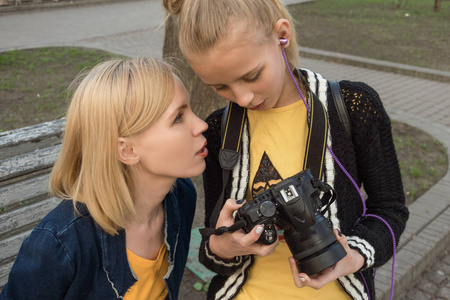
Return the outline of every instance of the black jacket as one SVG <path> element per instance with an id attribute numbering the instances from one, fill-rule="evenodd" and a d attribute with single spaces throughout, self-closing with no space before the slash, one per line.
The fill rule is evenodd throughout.
<path id="1" fill-rule="evenodd" d="M 354 179 L 356 184 L 367 192 L 366 207 L 366 215 L 376 215 L 388 222 L 393 231 L 397 246 L 408 217 L 400 171 L 392 137 L 390 120 L 376 91 L 364 83 L 359 82 L 341 81 L 340 84 L 346 108 L 349 114 L 352 131 L 351 138 L 346 132 L 339 118 L 326 81 L 320 75 L 307 70 L 299 70 L 306 78 L 310 88 L 324 105 L 328 113 L 329 127 L 328 144 L 339 160 Z M 365 257 L 365 264 L 361 270 L 369 289 L 371 299 L 375 299 L 373 269 L 386 263 L 393 256 L 393 245 L 392 236 L 387 226 L 376 217 L 364 217 L 355 224 L 363 213 L 364 207 L 359 194 L 353 184 L 339 167 L 329 151 L 326 152 L 323 180 L 335 188 L 338 196 L 327 215 L 335 228 L 340 228 L 341 232 L 346 235 L 350 247 L 358 250 Z M 200 248 L 199 259 L 205 266 L 218 274 L 212 281 L 209 288 L 208 299 L 230 299 L 234 297 L 245 282 L 248 272 L 254 261 L 253 255 L 237 257 L 233 260 L 224 260 L 209 252 L 208 239 L 204 238 Z M 218 160 L 218 154 L 220 149 L 222 109 L 211 114 L 206 120 L 210 128 L 204 133 L 208 141 L 209 154 L 207 158 L 207 166 L 203 176 L 205 195 L 205 226 L 209 225 L 209 219 L 222 190 L 222 172 Z M 249 139 L 247 126 L 243 133 L 240 161 L 230 175 L 226 189 L 225 199 L 232 198 L 239 199 L 244 198 L 248 187 L 249 173 Z M 368 299 L 367 290 L 360 272 L 337 279 L 352 299 Z"/>

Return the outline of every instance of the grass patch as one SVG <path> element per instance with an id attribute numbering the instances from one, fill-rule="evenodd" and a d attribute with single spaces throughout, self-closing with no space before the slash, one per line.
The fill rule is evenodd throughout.
<path id="1" fill-rule="evenodd" d="M 450 2 L 442 2 L 441 11 L 436 14 L 433 10 L 434 1 L 414 0 L 403 1 L 399 0 L 317 0 L 311 2 L 289 6 L 289 10 L 297 22 L 296 28 L 298 33 L 300 46 L 336 52 L 417 66 L 441 70 L 450 71 L 450 56 L 447 51 L 450 47 Z"/>
<path id="2" fill-rule="evenodd" d="M 447 149 L 438 141 L 428 134 L 418 129 L 399 122 L 392 122 L 394 141 L 398 157 L 406 196 L 406 200 L 408 204 L 412 202 L 423 194 L 441 178 L 447 173 L 448 163 Z"/>
<path id="3" fill-rule="evenodd" d="M 82 48 L 58 47 L 50 47 L 27 50 L 16 50 L 0 53 L 0 99 L 0 117 L 1 121 L 0 131 L 5 131 L 56 119 L 64 116 L 70 96 L 67 91 L 68 86 L 80 71 L 90 68 L 100 62 L 114 56 L 104 51 Z"/>

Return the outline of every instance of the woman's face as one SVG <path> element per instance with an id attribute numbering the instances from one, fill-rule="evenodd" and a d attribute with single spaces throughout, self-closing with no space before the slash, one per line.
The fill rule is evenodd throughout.
<path id="1" fill-rule="evenodd" d="M 188 58 L 191 67 L 197 73 L 204 83 L 212 87 L 222 97 L 244 107 L 255 110 L 265 110 L 285 106 L 294 102 L 299 98 L 298 93 L 292 93 L 292 81 L 288 76 L 280 45 L 277 37 L 259 39 L 246 35 L 235 30 L 230 36 L 219 41 L 213 48 L 202 54 Z"/>
<path id="2" fill-rule="evenodd" d="M 190 105 L 189 95 L 181 81 L 178 77 L 174 75 L 175 85 L 175 92 L 173 100 L 168 108 L 157 121 L 144 131 L 133 138 L 133 149 L 139 160 L 139 165 L 143 171 L 158 176 L 176 178 L 186 178 L 198 176 L 204 171 L 205 165 L 204 159 L 208 153 L 206 146 L 206 140 L 202 134 L 207 128 L 207 124 L 196 116 L 192 111 Z"/>

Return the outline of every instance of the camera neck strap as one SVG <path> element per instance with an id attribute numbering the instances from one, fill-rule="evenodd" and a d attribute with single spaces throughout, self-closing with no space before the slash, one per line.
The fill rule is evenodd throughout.
<path id="1" fill-rule="evenodd" d="M 225 191 L 231 171 L 237 163 L 239 159 L 239 152 L 246 114 L 246 108 L 241 107 L 238 105 L 231 102 L 224 110 L 222 119 L 221 130 L 222 137 L 221 138 L 222 143 L 219 155 L 219 162 L 222 169 L 222 190 L 218 201 L 210 217 L 210 227 L 215 228 L 219 215 L 221 209 L 224 203 Z"/>
<path id="2" fill-rule="evenodd" d="M 322 177 L 323 169 L 323 165 L 327 143 L 328 125 L 327 113 L 324 106 L 314 93 L 310 92 L 312 99 L 310 99 L 310 113 L 308 117 L 309 121 L 309 128 L 305 155 L 303 169 L 309 169 L 314 178 L 320 179 Z"/>

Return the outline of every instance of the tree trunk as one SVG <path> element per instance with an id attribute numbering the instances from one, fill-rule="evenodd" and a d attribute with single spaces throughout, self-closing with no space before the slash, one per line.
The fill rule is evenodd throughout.
<path id="1" fill-rule="evenodd" d="M 434 3 L 434 10 L 435 12 L 439 12 L 440 10 L 441 4 L 441 0 L 435 0 Z"/>
<path id="2" fill-rule="evenodd" d="M 191 68 L 183 56 L 179 47 L 178 36 L 178 28 L 176 20 L 173 16 L 169 16 L 166 21 L 165 26 L 165 35 L 163 49 L 163 59 L 169 62 L 177 68 L 180 77 L 190 95 L 192 111 L 202 119 L 204 119 L 215 110 L 227 105 L 227 101 L 216 94 L 211 87 L 205 85 Z"/>
<path id="3" fill-rule="evenodd" d="M 400 9 L 402 6 L 402 0 L 398 0 L 398 2 L 397 0 L 394 6 L 395 9 Z"/>

